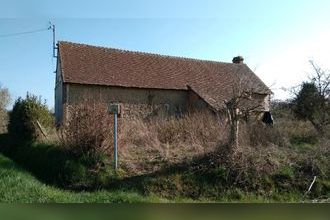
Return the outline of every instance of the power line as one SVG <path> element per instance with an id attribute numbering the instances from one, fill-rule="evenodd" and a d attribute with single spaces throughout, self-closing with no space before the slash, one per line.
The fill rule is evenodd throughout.
<path id="1" fill-rule="evenodd" d="M 50 26 L 47 28 L 39 29 L 23 32 L 12 33 L 8 34 L 0 35 L 0 38 L 12 37 L 21 35 L 30 34 L 41 32 L 50 30 L 53 28 Z"/>

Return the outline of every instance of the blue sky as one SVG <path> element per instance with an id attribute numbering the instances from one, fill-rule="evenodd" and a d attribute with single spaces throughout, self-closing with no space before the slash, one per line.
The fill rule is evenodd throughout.
<path id="1" fill-rule="evenodd" d="M 133 50 L 229 62 L 235 55 L 242 55 L 252 70 L 273 89 L 276 98 L 287 98 L 288 94 L 279 88 L 293 86 L 298 84 L 307 77 L 307 72 L 310 71 L 308 60 L 313 59 L 325 68 L 330 68 L 330 1 L 315 0 L 311 1 L 262 1 L 255 0 L 249 1 L 181 0 L 166 0 L 80 1 L 54 1 L 36 0 L 24 1 L 0 0 L 0 82 L 10 89 L 14 99 L 19 96 L 23 96 L 29 91 L 46 99 L 49 106 L 53 108 L 54 100 L 54 79 L 55 61 L 52 57 L 52 36 L 51 31 L 47 31 L 12 37 L 1 37 L 2 35 L 39 29 L 48 27 L 48 21 L 52 21 L 56 26 L 56 39 Z"/>

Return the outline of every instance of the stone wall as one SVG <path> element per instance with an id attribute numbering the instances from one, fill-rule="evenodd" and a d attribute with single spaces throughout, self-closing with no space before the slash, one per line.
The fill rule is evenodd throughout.
<path id="1" fill-rule="evenodd" d="M 64 84 L 64 88 L 60 90 L 64 96 L 56 101 L 61 100 L 63 104 L 58 107 L 57 112 L 63 108 L 62 113 L 56 113 L 58 121 L 62 122 L 62 117 L 67 118 L 68 114 L 64 106 L 82 103 L 83 102 L 94 102 L 103 103 L 108 106 L 111 103 L 120 103 L 122 112 L 121 117 L 123 118 L 138 117 L 146 118 L 156 116 L 181 115 L 187 112 L 200 111 L 207 110 L 212 111 L 208 104 L 194 92 L 190 90 L 174 90 L 152 89 L 117 87 L 91 85 L 69 84 Z M 256 105 L 257 102 L 259 106 L 256 110 L 258 112 L 269 111 L 269 96 L 255 94 L 250 101 L 246 100 L 248 105 Z"/>
<path id="2" fill-rule="evenodd" d="M 70 105 L 85 102 L 99 102 L 108 105 L 111 103 L 120 103 L 122 110 L 122 117 L 134 117 L 136 116 L 145 118 L 146 117 L 160 115 L 164 114 L 169 115 L 179 115 L 185 113 L 188 108 L 188 92 L 183 90 L 174 90 L 152 89 L 128 88 L 122 87 L 100 86 L 87 85 L 67 84 L 66 89 L 67 96 L 66 99 L 66 104 Z"/>
<path id="3" fill-rule="evenodd" d="M 209 109 L 209 105 L 197 94 L 194 91 L 190 90 L 188 92 L 188 108 L 190 112 L 198 111 L 202 111 L 206 109 Z"/>

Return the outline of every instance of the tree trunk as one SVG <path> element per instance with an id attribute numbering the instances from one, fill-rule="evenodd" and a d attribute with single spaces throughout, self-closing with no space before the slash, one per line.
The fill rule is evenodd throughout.
<path id="1" fill-rule="evenodd" d="M 230 142 L 231 148 L 237 149 L 239 146 L 239 139 L 238 141 L 239 135 L 239 120 L 238 115 L 239 111 L 238 108 L 237 108 L 230 111 Z"/>

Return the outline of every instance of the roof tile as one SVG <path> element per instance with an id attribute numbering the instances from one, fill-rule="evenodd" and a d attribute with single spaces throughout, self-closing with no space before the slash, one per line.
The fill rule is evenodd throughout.
<path id="1" fill-rule="evenodd" d="M 220 108 L 224 100 L 230 96 L 233 90 L 233 86 L 240 80 L 244 81 L 248 87 L 256 92 L 267 94 L 271 93 L 268 87 L 244 64 L 238 64 L 210 61 L 162 55 L 100 47 L 61 41 L 59 44 L 59 53 L 64 83 L 71 83 L 114 86 L 144 88 L 173 89 L 184 90 L 188 90 L 188 86 L 206 100 L 211 100 L 209 104 L 216 108 Z"/>

